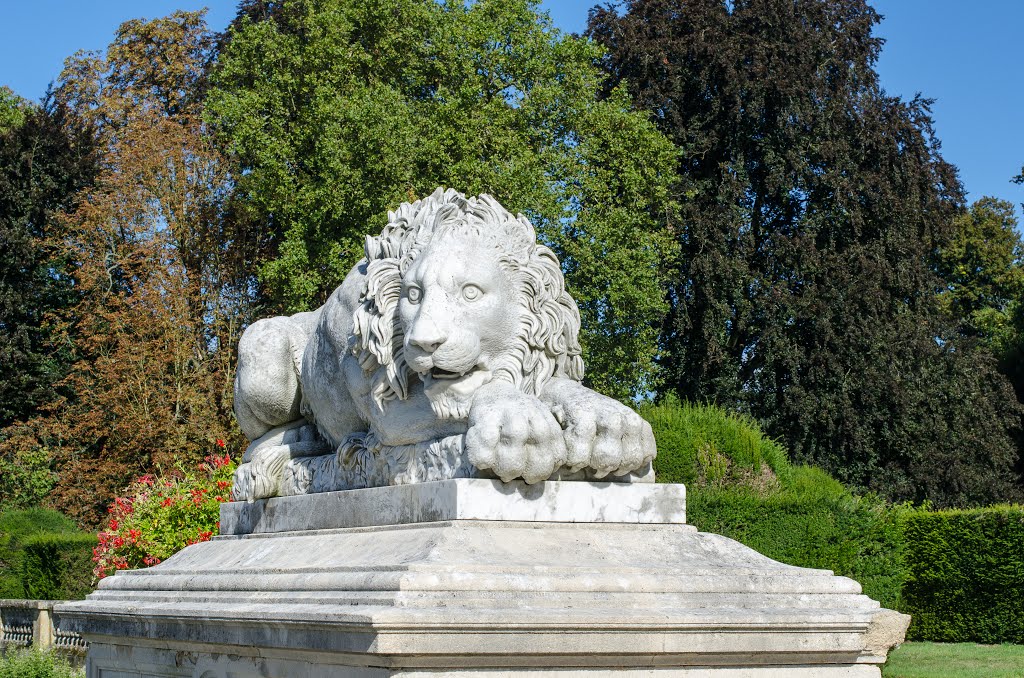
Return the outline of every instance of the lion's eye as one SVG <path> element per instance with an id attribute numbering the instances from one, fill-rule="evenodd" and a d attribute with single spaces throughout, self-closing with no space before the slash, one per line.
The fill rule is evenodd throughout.
<path id="1" fill-rule="evenodd" d="M 406 292 L 409 302 L 414 304 L 419 303 L 422 293 L 420 288 L 416 287 L 409 287 Z"/>
<path id="2" fill-rule="evenodd" d="M 483 295 L 483 291 L 478 287 L 468 283 L 462 290 L 463 297 L 468 301 L 474 301 L 478 299 Z"/>

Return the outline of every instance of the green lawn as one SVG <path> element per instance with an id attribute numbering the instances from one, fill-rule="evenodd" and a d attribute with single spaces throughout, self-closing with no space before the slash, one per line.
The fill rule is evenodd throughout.
<path id="1" fill-rule="evenodd" d="M 981 645 L 970 643 L 945 644 L 941 643 L 911 642 L 904 645 L 892 652 L 882 671 L 884 678 L 1024 678 L 1024 645 Z"/>

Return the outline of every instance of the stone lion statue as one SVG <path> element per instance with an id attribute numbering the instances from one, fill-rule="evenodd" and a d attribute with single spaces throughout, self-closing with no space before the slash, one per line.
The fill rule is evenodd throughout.
<path id="1" fill-rule="evenodd" d="M 235 413 L 241 429 L 251 442 L 234 477 L 235 500 L 465 477 L 497 477 L 506 482 L 520 478 L 531 484 L 549 478 L 576 479 L 653 480 L 650 463 L 657 451 L 650 426 L 628 407 L 583 386 L 578 307 L 566 291 L 558 260 L 550 249 L 537 243 L 534 228 L 524 216 L 513 216 L 489 195 L 467 198 L 457 191 L 438 189 L 428 198 L 398 207 L 379 236 L 366 238 L 365 257 L 319 310 L 266 319 L 253 323 L 241 337 L 235 383 Z"/>

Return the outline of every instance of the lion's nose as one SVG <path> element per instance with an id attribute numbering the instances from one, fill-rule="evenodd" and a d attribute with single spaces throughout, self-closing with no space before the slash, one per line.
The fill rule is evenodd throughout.
<path id="1" fill-rule="evenodd" d="M 435 326 L 422 329 L 418 329 L 409 338 L 410 343 L 428 353 L 433 353 L 446 341 L 447 335 L 439 328 Z"/>
<path id="2" fill-rule="evenodd" d="M 439 346 L 443 343 L 443 340 L 434 340 L 412 339 L 409 342 L 428 353 L 432 353 L 436 351 Z"/>

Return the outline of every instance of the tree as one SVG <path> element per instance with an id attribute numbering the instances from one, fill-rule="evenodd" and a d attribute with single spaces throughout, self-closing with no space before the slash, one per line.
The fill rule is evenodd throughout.
<path id="1" fill-rule="evenodd" d="M 231 177 L 202 120 L 205 67 L 212 55 L 213 39 L 200 13 L 177 12 L 163 19 L 123 23 L 106 55 L 79 54 L 68 61 L 55 94 L 56 100 L 92 122 L 101 152 L 101 169 L 89 193 L 64 216 L 68 227 L 55 244 L 72 263 L 76 304 L 53 325 L 73 350 L 71 365 L 56 397 L 37 416 L 6 428 L 0 452 L 9 456 L 23 451 L 46 451 L 60 476 L 49 501 L 86 525 L 96 525 L 112 497 L 140 475 L 202 459 L 219 441 L 242 442 L 231 413 L 234 349 L 255 301 L 249 263 L 257 236 L 230 216 Z"/>
<path id="2" fill-rule="evenodd" d="M 15 94 L 11 89 L 5 86 L 0 86 L 0 134 L 6 133 L 10 130 L 18 127 L 23 123 L 26 113 L 29 109 L 28 103 L 20 97 Z"/>
<path id="3" fill-rule="evenodd" d="M 442 184 L 470 194 L 489 192 L 513 212 L 524 212 L 562 259 L 570 290 L 579 303 L 583 320 L 582 340 L 590 385 L 621 399 L 648 392 L 655 385 L 656 336 L 664 311 L 662 262 L 672 259 L 669 192 L 675 161 L 673 146 L 640 114 L 633 112 L 624 89 L 598 100 L 604 78 L 592 64 L 601 52 L 590 42 L 559 34 L 531 0 L 487 0 L 471 3 L 439 3 L 432 0 L 331 0 L 284 3 L 246 0 L 227 36 L 210 79 L 209 116 L 233 156 L 239 200 L 275 239 L 276 251 L 259 268 L 260 279 L 283 311 L 306 310 L 323 302 L 363 253 L 363 237 L 384 227 L 386 212 L 400 202 L 426 196 Z"/>
<path id="4" fill-rule="evenodd" d="M 1016 453 L 1010 434 L 1020 423 L 1020 410 L 990 358 L 958 340 L 936 294 L 945 284 L 935 272 L 935 258 L 949 240 L 963 200 L 955 169 L 943 160 L 932 131 L 928 100 L 901 101 L 882 92 L 874 67 L 882 41 L 871 33 L 880 17 L 862 0 L 634 0 L 616 8 L 592 9 L 587 33 L 609 50 L 605 68 L 680 148 L 680 268 L 668 291 L 671 308 L 662 336 L 668 379 L 665 388 L 691 400 L 706 400 L 750 411 L 788 445 L 797 461 L 818 463 L 845 482 L 899 499 L 931 500 L 942 506 L 1018 497 L 1013 469 Z"/>
<path id="5" fill-rule="evenodd" d="M 984 196 L 956 219 L 953 237 L 939 253 L 938 268 L 948 286 L 942 296 L 964 335 L 978 338 L 996 356 L 1000 372 L 1006 376 L 1014 386 L 1018 400 L 1024 402 L 1024 282 L 1024 249 L 1012 203 Z"/>
<path id="6" fill-rule="evenodd" d="M 946 299 L 952 313 L 962 324 L 967 333 L 976 334 L 997 320 L 994 314 L 1009 319 L 1009 307 L 1024 294 L 1024 245 L 1018 232 L 1013 203 L 984 196 L 972 205 L 969 210 L 955 219 L 953 235 L 939 253 L 938 268 L 948 287 Z"/>
<path id="7" fill-rule="evenodd" d="M 20 120 L 0 136 L 0 361 L 5 367 L 5 377 L 0 382 L 0 428 L 31 415 L 37 407 L 55 397 L 54 385 L 64 374 L 69 356 L 66 349 L 55 342 L 46 322 L 49 315 L 72 305 L 77 295 L 71 283 L 69 264 L 51 244 L 63 233 L 60 211 L 75 206 L 77 191 L 90 184 L 97 170 L 96 147 L 90 129 L 51 97 L 40 107 L 19 107 Z"/>

